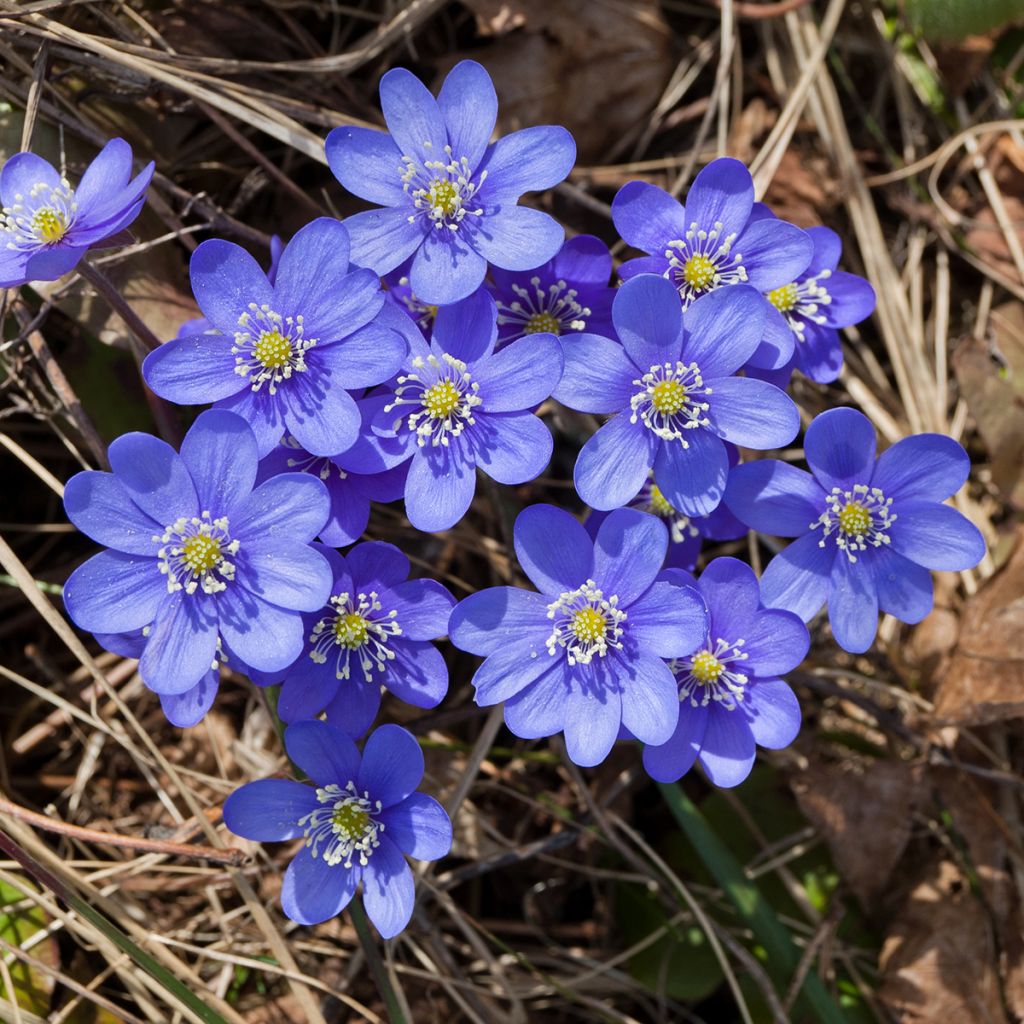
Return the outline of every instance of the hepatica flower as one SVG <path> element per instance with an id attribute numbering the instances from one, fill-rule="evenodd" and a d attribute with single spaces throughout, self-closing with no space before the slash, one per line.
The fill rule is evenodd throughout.
<path id="1" fill-rule="evenodd" d="M 649 255 L 625 262 L 619 270 L 624 280 L 642 273 L 653 273 L 666 277 L 677 289 L 684 309 L 706 294 L 728 286 L 749 284 L 764 294 L 796 280 L 812 259 L 812 243 L 803 230 L 773 217 L 759 216 L 755 211 L 753 182 L 746 166 L 733 158 L 720 158 L 707 165 L 694 180 L 684 206 L 664 190 L 648 183 L 636 181 L 625 184 L 613 200 L 612 211 L 615 227 L 625 241 Z M 773 368 L 786 364 L 793 352 L 792 338 L 783 334 L 780 338 L 768 337 L 756 364 Z"/>
<path id="2" fill-rule="evenodd" d="M 482 289 L 463 301 L 438 310 L 431 343 L 414 334 L 408 338 L 411 358 L 387 393 L 377 400 L 378 414 L 374 420 L 380 443 L 391 445 L 387 466 L 411 458 L 405 489 L 406 513 L 415 528 L 428 532 L 449 529 L 465 515 L 475 491 L 477 467 L 499 483 L 518 484 L 535 478 L 549 461 L 554 443 L 547 426 L 532 413 L 550 394 L 562 371 L 562 353 L 556 338 L 548 334 L 531 335 L 494 353 L 497 331 L 495 302 Z"/>
<path id="3" fill-rule="evenodd" d="M 798 733 L 801 721 L 800 705 L 787 683 L 780 676 L 796 668 L 807 653 L 810 638 L 802 621 L 790 612 L 765 608 L 761 603 L 757 579 L 751 567 L 731 557 L 711 560 L 696 585 L 708 609 L 708 630 L 698 651 L 670 664 L 679 686 L 679 718 L 676 730 L 665 744 L 644 748 L 643 761 L 647 771 L 656 781 L 671 782 L 683 776 L 697 759 L 716 786 L 733 787 L 747 778 L 753 764 L 756 745 L 778 750 L 790 744 Z"/>
<path id="4" fill-rule="evenodd" d="M 551 260 L 531 270 L 516 272 L 492 269 L 493 286 L 491 290 L 498 307 L 499 346 L 529 334 L 548 333 L 559 335 L 575 332 L 609 335 L 611 331 L 610 309 L 614 291 L 609 285 L 612 267 L 611 255 L 606 245 L 594 236 L 580 235 L 568 240 Z"/>
<path id="5" fill-rule="evenodd" d="M 331 585 L 330 564 L 309 546 L 327 518 L 328 497 L 322 482 L 307 474 L 282 474 L 254 489 L 258 460 L 255 436 L 242 418 L 223 410 L 209 410 L 198 417 L 183 441 L 180 455 L 164 442 L 144 433 L 129 433 L 115 440 L 108 451 L 113 473 L 89 471 L 76 474 L 66 485 L 64 500 L 68 517 L 81 531 L 110 549 L 95 555 L 72 573 L 63 591 L 68 613 L 79 628 L 104 635 L 148 631 L 139 666 L 143 682 L 158 694 L 180 695 L 196 687 L 226 652 L 258 671 L 282 671 L 299 656 L 304 641 L 301 613 L 315 611 L 328 599 Z"/>
<path id="6" fill-rule="evenodd" d="M 190 271 L 193 290 L 204 316 L 219 333 L 199 333 L 169 341 L 147 357 L 142 368 L 147 382 L 158 395 L 181 404 L 212 403 L 241 415 L 255 431 L 261 457 L 270 453 L 287 431 L 309 452 L 330 457 L 351 447 L 360 428 L 360 414 L 348 390 L 360 390 L 385 380 L 397 370 L 406 352 L 405 341 L 378 318 L 385 300 L 374 272 L 349 266 L 349 238 L 342 223 L 321 217 L 298 231 L 281 254 L 274 285 L 244 248 L 223 240 L 204 241 L 192 255 Z"/>
<path id="7" fill-rule="evenodd" d="M 971 463 L 960 445 L 947 436 L 935 434 L 917 434 L 897 442 L 876 459 L 876 434 L 868 418 L 856 410 L 840 407 L 817 416 L 806 431 L 804 450 L 811 473 L 777 460 L 765 460 L 739 466 L 732 472 L 726 497 L 727 506 L 745 524 L 764 533 L 798 538 L 771 561 L 761 580 L 764 604 L 789 609 L 808 622 L 826 602 L 834 636 L 841 647 L 852 652 L 866 651 L 875 637 L 879 609 L 909 624 L 921 621 L 932 608 L 933 594 L 930 570 L 960 571 L 976 565 L 984 555 L 984 542 L 979 530 L 955 509 L 943 504 L 967 479 Z"/>
<path id="8" fill-rule="evenodd" d="M 793 356 L 786 369 L 798 368 L 809 378 L 819 383 L 830 383 L 838 378 L 843 362 L 839 328 L 853 325 L 868 317 L 875 307 L 875 293 L 869 282 L 858 276 L 837 270 L 841 249 L 841 241 L 836 233 L 825 227 L 815 227 L 805 231 L 813 244 L 813 256 L 806 270 L 790 282 L 767 292 L 766 297 L 773 308 L 769 311 L 768 332 L 790 331 L 796 343 Z"/>
<path id="9" fill-rule="evenodd" d="M 519 563 L 539 593 L 510 587 L 491 588 L 470 596 L 456 606 L 449 623 L 450 638 L 457 647 L 486 658 L 473 679 L 478 705 L 487 706 L 505 702 L 504 718 L 512 733 L 528 740 L 564 732 L 568 755 L 578 765 L 593 766 L 604 760 L 623 727 L 648 744 L 662 744 L 671 737 L 680 712 L 676 685 L 666 660 L 695 652 L 708 628 L 704 606 L 696 590 L 660 575 L 668 542 L 667 529 L 657 518 L 632 509 L 619 509 L 608 516 L 593 539 L 569 513 L 548 505 L 534 505 L 521 512 L 514 526 L 514 544 Z"/>
<path id="10" fill-rule="evenodd" d="M 434 798 L 416 791 L 425 771 L 422 750 L 409 732 L 395 725 L 383 725 L 368 737 L 362 756 L 349 736 L 326 723 L 314 720 L 290 724 L 284 735 L 289 758 L 312 780 L 312 785 L 281 779 L 266 779 L 246 784 L 229 796 L 223 810 L 225 825 L 236 834 L 258 842 L 305 839 L 285 872 L 281 896 L 283 911 L 293 922 L 315 925 L 338 915 L 350 902 L 361 883 L 364 910 L 384 939 L 393 938 L 408 925 L 414 905 L 414 881 L 405 856 L 427 861 L 445 856 L 451 848 L 452 830 L 447 814 Z"/>
<path id="11" fill-rule="evenodd" d="M 354 738 L 363 734 L 378 713 L 382 686 L 403 701 L 421 708 L 434 708 L 447 693 L 448 671 L 442 655 L 429 641 L 444 636 L 454 599 L 441 584 L 429 579 L 408 580 L 410 566 L 407 557 L 391 544 L 371 542 L 356 545 L 345 557 L 329 549 L 321 549 L 330 562 L 334 576 L 331 593 L 322 608 L 305 617 L 305 646 L 301 655 L 285 673 L 278 704 L 279 715 L 287 722 L 314 717 L 326 708 L 328 720 Z"/>
<path id="12" fill-rule="evenodd" d="M 15 287 L 30 281 L 53 281 L 70 271 L 90 248 L 101 246 L 132 223 L 140 212 L 155 167 L 151 161 L 139 174 L 132 178 L 132 154 L 129 146 L 122 138 L 110 140 L 86 170 L 76 190 L 49 162 L 28 151 L 11 156 L 0 172 L 0 288 Z"/>
<path id="13" fill-rule="evenodd" d="M 588 334 L 561 337 L 566 369 L 553 397 L 569 407 L 583 412 L 615 414 L 582 448 L 573 473 L 577 490 L 587 505 L 605 511 L 631 502 L 647 481 L 651 468 L 660 494 L 677 510 L 687 516 L 706 516 L 720 503 L 730 466 L 726 442 L 754 449 L 781 447 L 793 439 L 800 425 L 795 404 L 781 391 L 767 382 L 733 376 L 760 343 L 765 315 L 763 298 L 747 286 L 719 290 L 700 298 L 681 315 L 675 288 L 661 277 L 642 275 L 626 282 L 616 293 L 611 315 L 620 342 Z"/>
<path id="14" fill-rule="evenodd" d="M 380 84 L 381 105 L 389 133 L 347 126 L 334 129 L 325 141 L 329 167 L 346 190 L 384 208 L 357 214 L 345 220 L 352 238 L 354 262 L 384 275 L 411 257 L 410 285 L 421 302 L 438 305 L 456 302 L 481 286 L 488 265 L 521 272 L 552 258 L 564 240 L 563 228 L 546 213 L 516 205 L 523 193 L 550 188 L 565 178 L 575 160 L 575 145 L 566 129 L 550 126 L 527 128 L 489 144 L 497 114 L 497 99 L 488 73 L 475 61 L 462 61 L 449 73 L 436 99 L 414 75 L 400 67 L 385 73 Z"/>
<path id="15" fill-rule="evenodd" d="M 305 472 L 319 478 L 326 486 L 330 499 L 330 510 L 327 521 L 319 535 L 324 543 L 333 547 L 344 547 L 357 541 L 366 529 L 369 519 L 371 502 L 391 502 L 403 497 L 407 465 L 377 472 L 360 473 L 345 469 L 345 454 L 332 458 L 315 455 L 305 451 L 293 437 L 286 435 L 279 444 L 260 464 L 258 482 L 262 482 L 282 473 Z"/>

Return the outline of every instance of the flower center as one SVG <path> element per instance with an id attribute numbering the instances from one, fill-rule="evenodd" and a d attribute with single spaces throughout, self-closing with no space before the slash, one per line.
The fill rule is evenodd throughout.
<path id="1" fill-rule="evenodd" d="M 683 434 L 687 430 L 710 426 L 710 420 L 704 415 L 710 407 L 708 403 L 695 400 L 695 396 L 709 396 L 712 392 L 711 388 L 705 387 L 697 363 L 676 362 L 652 366 L 648 372 L 632 383 L 641 389 L 631 398 L 631 423 L 636 423 L 638 418 L 653 432 L 664 440 L 679 440 L 684 448 L 690 447 Z"/>
<path id="2" fill-rule="evenodd" d="M 674 508 L 663 495 L 659 488 L 654 484 L 650 484 L 650 490 L 649 503 L 653 512 L 659 516 L 665 518 L 673 516 L 677 512 Z"/>
<path id="3" fill-rule="evenodd" d="M 418 445 L 423 448 L 429 441 L 432 446 L 448 446 L 452 438 L 456 438 L 468 427 L 475 423 L 473 410 L 483 402 L 478 394 L 479 384 L 473 381 L 464 362 L 444 352 L 440 360 L 432 354 L 425 359 L 416 356 L 412 364 L 415 371 L 398 377 L 393 401 L 384 407 L 387 413 L 404 404 L 417 407 L 407 416 L 406 427 L 416 432 Z M 395 430 L 399 430 L 402 420 L 401 416 L 395 423 Z"/>
<path id="4" fill-rule="evenodd" d="M 827 323 L 827 317 L 820 312 L 822 307 L 830 305 L 832 300 L 828 290 L 818 282 L 828 279 L 832 272 L 825 269 L 818 274 L 801 281 L 790 283 L 767 293 L 766 298 L 784 317 L 799 341 L 804 341 L 807 322 L 821 325 Z"/>
<path id="5" fill-rule="evenodd" d="M 742 638 L 733 643 L 717 637 L 713 650 L 710 645 L 689 658 L 672 661 L 670 666 L 680 685 L 679 698 L 681 702 L 688 701 L 692 707 L 705 707 L 713 702 L 720 704 L 724 710 L 733 711 L 743 699 L 750 678 L 733 667 L 734 663 L 747 660 L 748 656 L 742 649 L 745 642 Z"/>
<path id="6" fill-rule="evenodd" d="M 517 298 L 509 304 L 498 301 L 498 325 L 511 325 L 516 333 L 507 339 L 514 340 L 525 335 L 539 333 L 550 333 L 559 335 L 573 331 L 583 331 L 586 327 L 586 318 L 590 316 L 592 311 L 577 301 L 578 293 L 562 279 L 544 288 L 538 275 L 529 280 L 530 288 L 515 283 L 510 286 Z"/>
<path id="7" fill-rule="evenodd" d="M 249 379 L 254 393 L 266 385 L 269 394 L 275 395 L 279 384 L 296 373 L 307 371 L 305 353 L 317 344 L 317 339 L 305 338 L 302 315 L 283 317 L 266 304 L 250 303 L 247 311 L 240 316 L 231 352 L 235 355 L 235 373 Z"/>
<path id="8" fill-rule="evenodd" d="M 593 580 L 587 580 L 584 585 L 570 592 L 563 592 L 556 601 L 548 605 L 547 617 L 554 622 L 552 633 L 545 643 L 550 655 L 555 655 L 557 647 L 565 648 L 569 665 L 589 664 L 595 656 L 604 657 L 610 649 L 621 649 L 622 624 L 627 618 L 626 613 L 617 608 L 618 597 L 614 595 L 606 598 Z"/>
<path id="9" fill-rule="evenodd" d="M 401 176 L 404 190 L 412 200 L 414 211 L 408 218 L 410 224 L 424 216 L 434 228 L 455 231 L 466 216 L 480 216 L 484 211 L 472 202 L 487 176 L 486 170 L 473 182 L 473 170 L 465 157 L 455 158 L 451 146 L 445 146 L 445 159 L 419 161 L 407 156 L 402 156 L 403 168 Z M 431 144 L 425 141 L 424 148 L 430 150 Z"/>
<path id="10" fill-rule="evenodd" d="M 655 515 L 664 520 L 669 530 L 672 544 L 680 544 L 688 537 L 697 537 L 700 531 L 692 524 L 690 518 L 676 510 L 653 481 L 649 480 L 643 487 L 635 499 L 629 503 L 631 507 L 637 508 Z"/>
<path id="11" fill-rule="evenodd" d="M 380 845 L 380 834 L 386 826 L 375 817 L 382 811 L 381 801 L 372 801 L 367 790 L 360 797 L 352 780 L 343 788 L 335 783 L 315 790 L 319 806 L 296 823 L 304 828 L 305 845 L 310 848 L 313 859 L 321 857 L 327 866 L 342 864 L 346 868 L 352 868 L 355 860 L 365 868 L 374 849 Z"/>
<path id="12" fill-rule="evenodd" d="M 212 519 L 210 511 L 203 511 L 200 517 L 183 517 L 166 527 L 163 535 L 154 535 L 153 540 L 164 544 L 157 552 L 159 571 L 167 576 L 167 587 L 169 594 L 181 590 L 192 596 L 200 587 L 205 594 L 216 594 L 226 589 L 228 583 L 235 579 L 236 566 L 227 558 L 238 553 L 239 542 L 230 538 L 228 517 Z"/>
<path id="13" fill-rule="evenodd" d="M 64 239 L 75 219 L 77 208 L 74 192 L 66 180 L 62 179 L 57 188 L 44 183 L 36 183 L 26 196 L 21 193 L 16 194 L 12 205 L 3 208 L 0 228 L 7 236 L 4 242 L 8 249 L 30 249 L 58 244 Z"/>
<path id="14" fill-rule="evenodd" d="M 857 552 L 867 550 L 868 545 L 879 547 L 890 543 L 889 529 L 898 517 L 891 512 L 892 498 L 886 498 L 881 489 L 858 484 L 849 492 L 834 487 L 826 499 L 826 507 L 817 521 L 811 524 L 811 529 L 822 528 L 822 536 L 818 546 L 825 547 L 830 536 L 834 533 L 837 547 L 846 554 L 852 564 L 858 560 Z"/>
<path id="15" fill-rule="evenodd" d="M 685 309 L 698 297 L 721 286 L 745 282 L 747 278 L 741 254 L 732 252 L 732 245 L 736 237 L 735 233 L 723 236 L 723 224 L 716 221 L 711 231 L 700 229 L 694 221 L 683 238 L 670 241 L 664 253 L 670 264 L 665 276 L 676 283 Z"/>
<path id="16" fill-rule="evenodd" d="M 333 654 L 335 661 L 335 677 L 341 681 L 351 678 L 352 658 L 356 659 L 366 681 L 372 681 L 374 674 L 385 670 L 387 663 L 396 656 L 388 644 L 389 639 L 402 633 L 395 610 L 385 613 L 376 592 L 360 593 L 354 596 L 343 592 L 331 597 L 324 616 L 315 624 L 308 639 L 311 645 L 309 656 L 315 664 L 325 664 Z"/>

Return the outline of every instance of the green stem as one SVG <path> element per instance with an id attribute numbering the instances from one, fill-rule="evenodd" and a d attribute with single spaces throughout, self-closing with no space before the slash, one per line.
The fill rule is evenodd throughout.
<path id="1" fill-rule="evenodd" d="M 710 826 L 695 804 L 689 799 L 678 784 L 659 784 L 659 788 L 672 814 L 696 850 L 705 866 L 726 894 L 758 943 L 764 947 L 776 975 L 784 975 L 787 983 L 799 967 L 800 953 L 792 938 L 756 885 L 748 879 L 741 865 Z M 844 1024 L 846 1017 L 815 973 L 809 971 L 803 981 L 801 1003 L 808 1007 L 822 1024 Z"/>
<path id="2" fill-rule="evenodd" d="M 385 1003 L 391 1024 L 408 1024 L 400 1003 L 392 986 L 390 978 L 376 942 L 372 934 L 362 904 L 354 899 L 349 905 L 348 910 L 363 949 L 364 954 L 380 995 Z"/>

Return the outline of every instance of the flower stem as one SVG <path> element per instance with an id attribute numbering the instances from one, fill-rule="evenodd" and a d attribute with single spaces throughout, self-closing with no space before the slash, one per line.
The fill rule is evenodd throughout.
<path id="1" fill-rule="evenodd" d="M 408 1024 L 407 1020 L 392 984 L 378 947 L 371 932 L 361 902 L 353 899 L 347 908 L 357 933 L 379 993 L 385 1003 L 391 1024 Z"/>

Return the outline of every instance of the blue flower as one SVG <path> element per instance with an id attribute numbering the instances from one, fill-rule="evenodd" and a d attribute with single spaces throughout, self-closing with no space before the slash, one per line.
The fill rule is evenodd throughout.
<path id="1" fill-rule="evenodd" d="M 423 302 L 412 290 L 409 277 L 412 262 L 410 258 L 397 268 L 384 276 L 383 282 L 387 289 L 387 299 L 414 321 L 423 335 L 429 338 L 439 306 Z"/>
<path id="2" fill-rule="evenodd" d="M 383 314 L 384 297 L 374 272 L 350 267 L 348 235 L 342 223 L 321 217 L 298 231 L 282 252 L 274 285 L 245 250 L 224 240 L 204 241 L 193 254 L 190 269 L 193 290 L 202 312 L 219 334 L 201 333 L 169 341 L 147 357 L 142 368 L 147 382 L 156 394 L 180 404 L 211 403 L 239 414 L 253 427 L 261 457 L 268 454 L 287 431 L 309 452 L 330 457 L 351 447 L 360 429 L 360 414 L 348 390 L 360 390 L 384 381 L 399 368 L 407 350 L 402 337 L 388 326 Z"/>
<path id="3" fill-rule="evenodd" d="M 669 537 L 665 526 L 655 517 L 627 508 L 610 513 L 593 539 L 569 513 L 548 505 L 534 505 L 521 512 L 514 526 L 514 546 L 521 567 L 540 593 L 505 586 L 483 590 L 458 603 L 449 622 L 450 639 L 459 648 L 486 658 L 473 678 L 477 703 L 484 706 L 505 702 L 505 722 L 515 735 L 531 740 L 564 731 L 568 755 L 578 765 L 593 766 L 604 760 L 623 726 L 645 743 L 661 744 L 671 737 L 680 711 L 676 685 L 665 659 L 682 657 L 697 649 L 707 632 L 706 608 L 695 590 L 661 574 Z"/>
<path id="4" fill-rule="evenodd" d="M 429 346 L 409 320 L 410 361 L 391 389 L 374 398 L 376 445 L 374 453 L 349 453 L 347 464 L 354 469 L 363 464 L 369 470 L 389 467 L 411 458 L 405 489 L 406 512 L 413 527 L 430 533 L 455 526 L 467 510 L 475 492 L 477 467 L 499 483 L 516 484 L 534 479 L 549 462 L 553 447 L 551 431 L 532 411 L 549 396 L 562 371 L 562 353 L 557 339 L 548 333 L 528 336 L 495 353 L 497 311 L 493 299 L 482 289 L 461 302 L 439 309 Z"/>
<path id="5" fill-rule="evenodd" d="M 809 267 L 791 282 L 769 291 L 766 296 L 773 309 L 769 311 L 766 333 L 775 336 L 788 331 L 796 341 L 792 358 L 781 371 L 787 382 L 793 369 L 800 369 L 807 377 L 819 383 L 831 383 L 837 379 L 844 362 L 838 329 L 856 324 L 869 316 L 875 307 L 876 299 L 872 286 L 864 278 L 837 270 L 842 247 L 839 236 L 828 228 L 816 227 L 805 231 L 815 247 Z"/>
<path id="6" fill-rule="evenodd" d="M 229 654 L 258 671 L 282 671 L 298 657 L 303 645 L 302 612 L 320 609 L 330 594 L 331 570 L 325 558 L 309 546 L 327 519 L 328 497 L 322 482 L 306 474 L 283 474 L 254 489 L 258 460 L 255 436 L 242 418 L 222 410 L 209 410 L 198 417 L 183 441 L 180 455 L 164 442 L 142 432 L 122 435 L 108 449 L 112 473 L 88 471 L 75 475 L 66 485 L 64 500 L 68 518 L 92 539 L 110 548 L 94 556 L 73 572 L 63 591 L 68 613 L 79 628 L 104 635 L 148 631 L 139 671 L 145 684 L 159 694 L 182 694 L 199 685 L 221 654 Z"/>
<path id="7" fill-rule="evenodd" d="M 549 125 L 515 132 L 489 145 L 497 114 L 497 99 L 489 76 L 482 66 L 469 60 L 460 62 L 448 75 L 437 98 L 407 69 L 395 68 L 385 74 L 380 83 L 381 104 L 389 133 L 349 126 L 335 128 L 326 139 L 327 162 L 346 190 L 384 208 L 357 214 L 345 220 L 352 239 L 354 262 L 384 275 L 412 257 L 409 276 L 412 289 L 424 303 L 443 305 L 465 298 L 483 283 L 488 264 L 508 270 L 527 270 L 553 257 L 565 238 L 561 225 L 541 211 L 516 205 L 523 193 L 550 188 L 567 177 L 575 159 L 575 145 L 566 129 Z"/>
<path id="8" fill-rule="evenodd" d="M 0 288 L 17 287 L 29 281 L 53 281 L 74 268 L 88 249 L 115 243 L 114 237 L 135 220 L 141 210 L 154 168 L 152 161 L 132 179 L 132 150 L 122 138 L 111 140 L 87 168 L 76 190 L 44 159 L 28 151 L 11 156 L 0 172 L 0 203 L 3 207 L 0 222 Z"/>
<path id="9" fill-rule="evenodd" d="M 612 267 L 611 255 L 606 245 L 594 236 L 580 235 L 567 241 L 552 259 L 533 269 L 517 272 L 498 269 L 492 270 L 494 286 L 490 289 L 498 308 L 499 346 L 527 335 L 538 333 L 567 334 L 575 331 L 608 336 L 612 333 L 611 304 L 615 292 L 609 285 Z"/>
<path id="10" fill-rule="evenodd" d="M 672 195 L 649 183 L 634 181 L 623 185 L 612 204 L 613 223 L 625 241 L 650 255 L 625 262 L 619 272 L 624 280 L 645 272 L 665 276 L 677 287 L 684 309 L 703 295 L 723 287 L 747 283 L 763 294 L 796 280 L 812 259 L 812 243 L 803 230 L 765 214 L 766 208 L 754 203 L 754 187 L 748 169 L 734 158 L 720 158 L 711 162 L 698 174 L 689 191 L 685 208 Z M 780 338 L 769 334 L 757 356 L 757 365 L 775 369 L 787 363 L 793 352 L 793 338 L 784 334 Z"/>
<path id="11" fill-rule="evenodd" d="M 362 473 L 345 468 L 347 452 L 331 458 L 311 454 L 303 449 L 294 438 L 287 434 L 275 449 L 261 461 L 257 481 L 261 483 L 281 473 L 301 472 L 313 474 L 325 484 L 330 498 L 330 512 L 326 523 L 319 535 L 324 544 L 334 547 L 347 546 L 357 541 L 366 529 L 369 519 L 371 502 L 391 502 L 403 497 L 407 464 L 376 472 Z"/>
<path id="12" fill-rule="evenodd" d="M 394 937 L 408 925 L 415 902 L 414 879 L 404 856 L 430 862 L 448 854 L 452 838 L 451 822 L 439 802 L 416 790 L 424 774 L 423 752 L 411 734 L 397 725 L 383 725 L 368 737 L 362 756 L 349 736 L 326 723 L 314 720 L 291 724 L 284 733 L 288 757 L 312 780 L 313 786 L 285 779 L 266 779 L 244 785 L 229 796 L 223 808 L 224 822 L 233 833 L 255 841 L 306 840 L 285 871 L 281 899 L 284 913 L 299 924 L 314 925 L 336 916 L 349 904 L 360 884 L 365 912 L 385 940 Z"/>
<path id="13" fill-rule="evenodd" d="M 334 579 L 329 598 L 312 614 L 304 617 L 306 643 L 297 660 L 285 671 L 277 709 L 282 719 L 289 722 L 314 717 L 326 709 L 328 721 L 353 737 L 361 736 L 372 723 L 379 709 L 382 686 L 401 700 L 420 708 L 434 708 L 448 692 L 448 672 L 444 659 L 430 641 L 445 635 L 454 599 L 441 584 L 429 579 L 408 580 L 410 566 L 407 557 L 389 543 L 369 542 L 356 545 L 345 557 L 327 548 L 321 549 L 332 565 Z"/>
<path id="14" fill-rule="evenodd" d="M 731 557 L 712 560 L 695 583 L 709 611 L 708 629 L 700 650 L 671 664 L 679 686 L 679 721 L 673 736 L 663 745 L 644 747 L 643 764 L 654 780 L 675 782 L 698 760 L 715 786 L 735 787 L 747 777 L 753 764 L 756 745 L 779 750 L 792 742 L 800 729 L 801 715 L 797 698 L 781 676 L 799 666 L 809 648 L 809 634 L 801 619 L 788 611 L 767 609 L 761 604 L 757 578 L 749 566 Z M 687 574 L 679 573 L 679 579 L 693 583 Z"/>
<path id="15" fill-rule="evenodd" d="M 724 541 L 737 539 L 747 534 L 747 529 L 722 503 L 706 516 L 687 516 L 675 509 L 665 498 L 653 480 L 649 479 L 628 506 L 659 517 L 665 524 L 669 532 L 669 544 L 665 562 L 665 568 L 676 568 L 688 571 L 694 569 L 704 540 Z M 607 512 L 596 511 L 590 514 L 584 524 L 590 537 L 596 536 L 597 530 L 607 517 Z M 735 465 L 739 457 L 734 446 L 727 445 L 730 465 Z"/>
<path id="16" fill-rule="evenodd" d="M 865 652 L 874 640 L 879 609 L 909 624 L 921 621 L 932 608 L 933 594 L 930 570 L 960 571 L 978 564 L 986 549 L 979 530 L 955 509 L 943 504 L 967 479 L 971 463 L 961 445 L 945 435 L 920 433 L 891 445 L 876 461 L 876 432 L 867 417 L 853 409 L 839 407 L 817 416 L 806 431 L 804 449 L 810 474 L 784 461 L 765 460 L 742 465 L 732 471 L 725 500 L 732 512 L 751 528 L 768 534 L 799 538 L 773 559 L 763 574 L 761 585 L 765 605 L 791 610 L 807 622 L 827 603 L 833 633 L 840 646 L 850 652 Z"/>
<path id="17" fill-rule="evenodd" d="M 655 482 L 666 500 L 686 516 L 707 515 L 719 505 L 730 468 L 726 442 L 754 449 L 778 448 L 790 442 L 799 430 L 799 415 L 793 402 L 780 390 L 762 381 L 733 376 L 760 343 L 767 304 L 751 287 L 742 285 L 715 291 L 697 300 L 681 315 L 674 285 L 655 275 L 642 275 L 626 282 L 616 293 L 611 315 L 620 342 L 590 334 L 562 336 L 565 372 L 552 396 L 569 407 L 583 412 L 615 414 L 582 448 L 574 472 L 576 489 L 587 504 L 603 511 L 625 505 L 639 493 L 653 466 Z"/>

